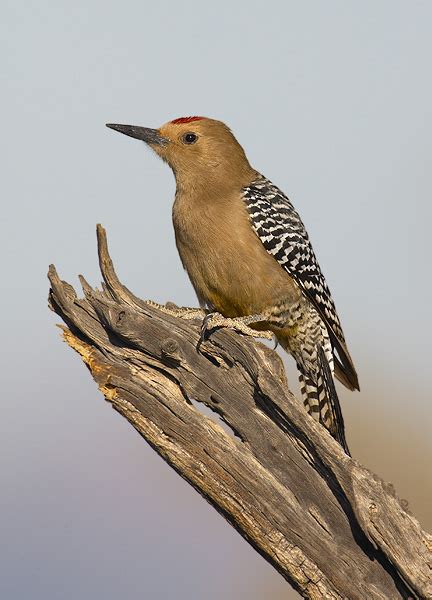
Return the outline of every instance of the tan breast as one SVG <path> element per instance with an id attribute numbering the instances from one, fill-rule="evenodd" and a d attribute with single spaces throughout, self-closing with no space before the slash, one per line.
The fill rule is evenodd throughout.
<path id="1" fill-rule="evenodd" d="M 227 195 L 223 198 L 214 198 L 177 194 L 173 209 L 173 220 L 178 251 L 201 303 L 208 303 L 226 317 L 233 317 L 260 313 L 282 300 L 288 301 L 292 297 L 293 303 L 302 294 L 286 272 L 266 250 L 250 225 L 249 218 L 239 190 L 238 194 Z"/>

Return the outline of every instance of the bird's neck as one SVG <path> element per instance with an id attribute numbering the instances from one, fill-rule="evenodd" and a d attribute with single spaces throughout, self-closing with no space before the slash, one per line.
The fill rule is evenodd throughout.
<path id="1" fill-rule="evenodd" d="M 174 171 L 176 182 L 176 198 L 187 196 L 192 199 L 193 198 L 200 202 L 216 202 L 234 194 L 240 194 L 242 189 L 253 181 L 257 176 L 257 172 L 248 163 L 239 168 L 233 169 L 228 165 L 225 169 L 218 166 L 191 170 Z"/>

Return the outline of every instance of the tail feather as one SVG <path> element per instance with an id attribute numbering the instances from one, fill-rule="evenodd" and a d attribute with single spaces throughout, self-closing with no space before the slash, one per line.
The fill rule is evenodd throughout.
<path id="1" fill-rule="evenodd" d="M 345 430 L 343 417 L 330 366 L 324 350 L 320 345 L 317 350 L 318 366 L 318 374 L 315 382 L 311 377 L 304 373 L 300 373 L 301 391 L 306 411 L 328 429 L 331 434 L 340 444 L 344 449 L 346 453 L 350 456 L 350 452 L 345 437 Z"/>

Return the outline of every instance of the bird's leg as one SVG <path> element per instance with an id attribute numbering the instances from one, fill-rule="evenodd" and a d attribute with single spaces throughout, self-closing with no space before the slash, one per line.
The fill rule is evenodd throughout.
<path id="1" fill-rule="evenodd" d="M 172 303 L 168 302 L 166 305 L 160 304 L 150 300 L 146 300 L 145 303 L 152 307 L 157 309 L 165 313 L 170 315 L 188 320 L 199 319 L 203 319 L 207 313 L 203 309 L 195 308 L 183 307 L 179 307 Z"/>
<path id="2" fill-rule="evenodd" d="M 236 330 L 248 336 L 269 339 L 274 339 L 274 334 L 270 331 L 264 331 L 252 329 L 249 325 L 260 322 L 266 321 L 266 316 L 262 314 L 257 314 L 234 318 L 226 318 L 218 312 L 211 312 L 205 316 L 202 324 L 200 342 L 201 344 L 206 338 L 207 331 L 217 328 L 228 327 Z"/>

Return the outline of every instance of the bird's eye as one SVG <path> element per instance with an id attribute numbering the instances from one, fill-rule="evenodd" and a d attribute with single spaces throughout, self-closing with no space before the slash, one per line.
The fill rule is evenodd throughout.
<path id="1" fill-rule="evenodd" d="M 182 138 L 183 142 L 187 144 L 192 144 L 196 142 L 198 138 L 198 137 L 195 133 L 189 132 L 187 133 L 185 133 Z"/>

